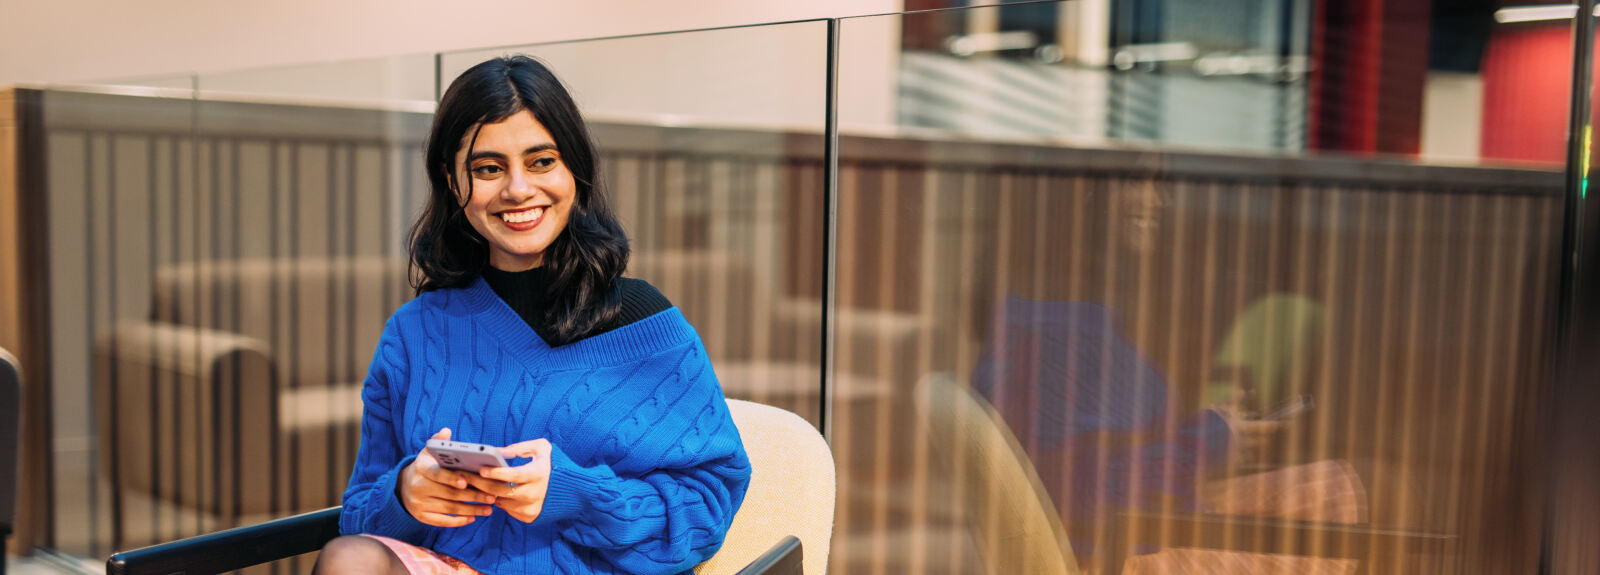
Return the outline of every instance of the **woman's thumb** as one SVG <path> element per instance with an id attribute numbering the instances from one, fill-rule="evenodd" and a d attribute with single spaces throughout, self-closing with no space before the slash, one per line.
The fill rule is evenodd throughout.
<path id="1" fill-rule="evenodd" d="M 432 436 L 432 439 L 449 440 L 451 436 L 451 430 L 447 427 L 443 428 Z"/>

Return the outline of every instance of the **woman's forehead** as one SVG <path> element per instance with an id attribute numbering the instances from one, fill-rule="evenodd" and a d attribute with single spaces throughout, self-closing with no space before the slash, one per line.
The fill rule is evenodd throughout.
<path id="1" fill-rule="evenodd" d="M 524 109 L 493 122 L 481 122 L 475 125 L 463 135 L 458 154 L 474 150 L 482 150 L 488 147 L 500 147 L 523 148 L 541 145 L 555 145 L 553 135 L 534 116 L 532 112 Z"/>

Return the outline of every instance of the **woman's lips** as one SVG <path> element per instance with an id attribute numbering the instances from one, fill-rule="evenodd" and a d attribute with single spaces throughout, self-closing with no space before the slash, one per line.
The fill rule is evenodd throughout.
<path id="1" fill-rule="evenodd" d="M 498 215 L 506 226 L 514 231 L 525 231 L 532 230 L 540 224 L 546 209 L 545 207 L 537 207 L 529 209 L 503 212 Z"/>

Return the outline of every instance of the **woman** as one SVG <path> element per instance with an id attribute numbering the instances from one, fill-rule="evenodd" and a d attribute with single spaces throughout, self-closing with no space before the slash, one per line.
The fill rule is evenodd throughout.
<path id="1" fill-rule="evenodd" d="M 677 309 L 648 283 L 623 277 L 629 245 L 599 186 L 594 148 L 570 95 L 545 66 L 523 55 L 481 62 L 458 77 L 441 99 L 425 154 L 432 197 L 412 231 L 411 257 L 418 296 L 389 319 L 364 385 L 362 439 L 355 470 L 342 502 L 341 536 L 324 548 L 316 569 L 329 573 L 496 573 L 593 572 L 684 573 L 716 552 L 748 485 L 750 467 L 701 341 Z M 424 447 L 431 437 L 500 446 L 511 465 L 474 474 L 444 469 Z"/>

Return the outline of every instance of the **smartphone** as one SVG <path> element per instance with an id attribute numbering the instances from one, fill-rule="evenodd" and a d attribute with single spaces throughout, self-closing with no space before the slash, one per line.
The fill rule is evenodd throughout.
<path id="1" fill-rule="evenodd" d="M 1293 396 L 1286 401 L 1273 407 L 1274 408 L 1261 418 L 1268 421 L 1279 421 L 1287 419 L 1315 407 L 1315 401 L 1308 395 L 1301 394 Z"/>
<path id="2" fill-rule="evenodd" d="M 427 443 L 427 448 L 443 468 L 475 473 L 485 467 L 504 467 L 509 466 L 496 447 L 474 443 L 450 441 L 431 438 Z"/>

